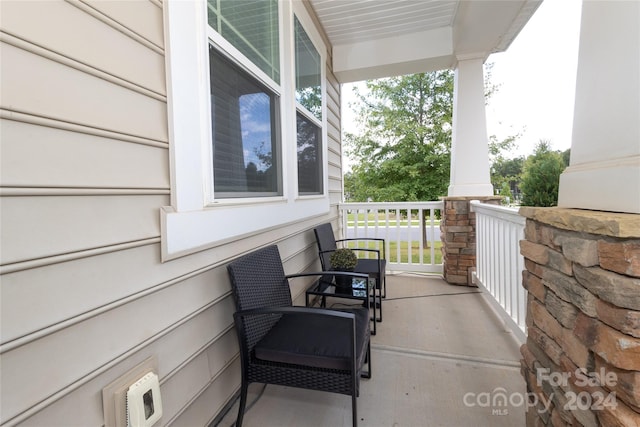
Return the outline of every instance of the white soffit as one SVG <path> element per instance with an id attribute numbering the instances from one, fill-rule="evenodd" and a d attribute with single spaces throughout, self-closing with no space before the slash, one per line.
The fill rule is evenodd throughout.
<path id="1" fill-rule="evenodd" d="M 333 64 L 334 72 L 341 83 L 454 67 L 458 57 L 477 56 L 488 57 L 491 53 L 504 51 L 532 16 L 542 0 L 309 0 L 332 45 Z"/>

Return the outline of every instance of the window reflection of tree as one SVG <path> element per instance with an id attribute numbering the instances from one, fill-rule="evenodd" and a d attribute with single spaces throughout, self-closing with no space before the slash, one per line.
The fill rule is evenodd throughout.
<path id="1" fill-rule="evenodd" d="M 297 89 L 296 93 L 297 101 L 302 105 L 317 118 L 320 119 L 322 118 L 322 113 L 321 109 L 322 107 L 321 86 L 311 86 L 313 87 L 308 87 Z"/>
<path id="2" fill-rule="evenodd" d="M 211 71 L 211 91 L 214 174 L 214 191 L 218 197 L 242 197 L 247 192 L 269 194 L 279 193 L 280 189 L 278 164 L 274 156 L 278 149 L 278 127 L 276 123 L 278 98 L 265 87 L 217 52 L 212 47 L 210 51 Z"/>
<path id="3" fill-rule="evenodd" d="M 321 184 L 322 180 L 320 170 L 320 128 L 298 113 L 297 116 L 297 147 L 298 169 L 298 184 L 300 193 L 313 193 L 317 194 L 322 192 Z"/>
<path id="4" fill-rule="evenodd" d="M 245 170 L 247 182 L 247 190 L 253 192 L 272 191 L 276 184 L 273 166 L 273 160 L 272 151 L 266 148 L 265 142 L 261 142 L 260 146 L 254 148 L 254 154 L 260 161 L 260 168 L 253 162 L 249 162 L 246 167 Z"/>

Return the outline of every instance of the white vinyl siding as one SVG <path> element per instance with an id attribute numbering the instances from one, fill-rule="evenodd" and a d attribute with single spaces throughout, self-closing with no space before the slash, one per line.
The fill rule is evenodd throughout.
<path id="1" fill-rule="evenodd" d="M 0 421 L 3 426 L 104 425 L 101 389 L 149 356 L 157 357 L 164 409 L 163 426 L 204 426 L 212 421 L 240 386 L 240 370 L 232 315 L 234 308 L 226 266 L 232 259 L 256 248 L 277 242 L 287 274 L 318 268 L 313 226 L 328 221 L 337 222 L 341 183 L 340 161 L 339 86 L 327 69 L 329 212 L 237 236 L 210 248 L 161 262 L 161 209 L 172 204 L 168 110 L 166 91 L 163 9 L 169 3 L 154 0 L 130 2 L 48 2 L 1 2 L 0 69 L 3 90 L 0 99 L 0 130 L 2 134 L 0 177 L 2 245 L 0 267 L 0 358 L 2 391 Z M 305 282 L 294 283 L 291 291 L 298 304 L 303 302 Z M 82 28 L 91 38 L 77 37 L 76 28 Z M 98 55 L 93 49 L 104 45 Z"/>

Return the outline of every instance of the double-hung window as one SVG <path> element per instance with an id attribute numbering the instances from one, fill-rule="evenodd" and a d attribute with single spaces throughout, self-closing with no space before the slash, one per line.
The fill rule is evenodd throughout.
<path id="1" fill-rule="evenodd" d="M 237 58 L 233 60 L 209 44 L 212 138 L 213 176 L 214 198 L 238 198 L 282 195 L 282 172 L 280 144 L 280 95 L 268 86 L 278 86 L 280 78 L 278 0 L 208 0 L 208 24 L 218 33 L 255 66 L 264 73 L 263 79 L 273 82 L 264 82 L 254 76 L 242 66 L 243 59 Z"/>
<path id="2" fill-rule="evenodd" d="M 297 17 L 294 17 L 295 55 L 295 75 L 296 115 L 298 191 L 300 195 L 322 194 L 323 190 L 322 145 L 322 112 L 321 57 Z"/>
<path id="3" fill-rule="evenodd" d="M 161 212 L 162 256 L 164 260 L 222 244 L 231 240 L 327 213 L 329 209 L 327 158 L 326 47 L 308 8 L 299 0 L 193 0 L 164 2 L 166 25 L 167 98 L 171 164 L 171 206 L 164 207 Z"/>

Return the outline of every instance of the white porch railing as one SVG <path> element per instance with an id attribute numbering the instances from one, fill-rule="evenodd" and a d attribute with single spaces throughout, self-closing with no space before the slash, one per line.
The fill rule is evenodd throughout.
<path id="1" fill-rule="evenodd" d="M 385 252 L 389 270 L 398 271 L 410 271 L 443 273 L 440 236 L 440 213 L 443 208 L 443 201 L 427 202 L 345 203 L 340 205 L 342 220 L 343 233 L 345 238 L 367 237 L 372 238 L 384 238 L 386 243 Z"/>
<path id="2" fill-rule="evenodd" d="M 522 285 L 522 272 L 524 268 L 524 260 L 519 251 L 519 241 L 524 239 L 525 218 L 520 216 L 517 210 L 500 206 L 484 204 L 477 201 L 471 201 L 471 210 L 476 213 L 476 271 L 475 278 L 478 285 L 484 288 L 491 296 L 491 300 L 500 307 L 497 311 L 506 313 L 505 319 L 510 325 L 520 340 L 524 343 L 526 331 L 525 319 L 526 313 L 526 292 Z"/>

